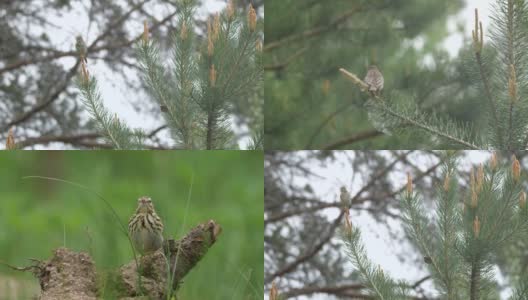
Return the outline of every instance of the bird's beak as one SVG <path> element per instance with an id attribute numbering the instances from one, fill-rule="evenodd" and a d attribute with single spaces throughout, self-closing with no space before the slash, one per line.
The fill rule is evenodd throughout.
<path id="1" fill-rule="evenodd" d="M 139 211 L 142 212 L 147 212 L 148 208 L 147 207 L 147 202 L 145 200 L 141 199 L 139 202 Z"/>

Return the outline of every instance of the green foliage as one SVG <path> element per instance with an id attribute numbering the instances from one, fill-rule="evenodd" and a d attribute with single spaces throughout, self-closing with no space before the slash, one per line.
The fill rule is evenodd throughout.
<path id="1" fill-rule="evenodd" d="M 247 106 L 258 106 L 264 103 L 249 103 L 248 98 L 263 98 L 260 92 L 262 72 L 261 53 L 257 46 L 261 38 L 257 27 L 250 28 L 248 15 L 229 8 L 207 20 L 207 33 L 205 37 L 197 35 L 193 18 L 195 1 L 182 1 L 178 17 L 178 30 L 173 35 L 172 66 L 168 67 L 163 63 L 164 59 L 154 41 L 148 39 L 148 30 L 136 46 L 143 73 L 143 78 L 155 103 L 159 106 L 177 148 L 188 149 L 238 149 L 235 135 L 231 128 L 233 107 L 238 106 L 243 102 Z M 91 105 L 92 116 L 97 123 L 103 122 L 96 116 L 105 114 L 95 110 L 102 109 L 102 105 Z M 251 122 L 250 132 L 257 134 L 263 126 L 258 122 Z M 108 129 L 106 135 L 113 134 L 112 129 L 101 123 L 99 126 Z M 123 146 L 111 140 L 113 147 L 131 149 Z M 80 89 L 88 89 L 89 85 L 85 86 L 81 85 Z"/>
<path id="2" fill-rule="evenodd" d="M 478 111 L 468 103 L 459 102 L 461 91 L 467 91 L 468 82 L 451 76 L 459 73 L 446 51 L 438 48 L 447 35 L 446 23 L 447 17 L 462 8 L 462 1 L 423 1 L 419 0 L 387 1 L 335 0 L 330 5 L 325 1 L 318 1 L 272 0 L 266 2 L 266 8 L 274 13 L 266 15 L 264 56 L 266 102 L 265 111 L 265 133 L 266 149 L 323 149 L 335 141 L 360 133 L 373 131 L 372 123 L 365 112 L 364 105 L 367 99 L 337 72 L 340 67 L 352 70 L 361 76 L 365 74 L 369 63 L 377 63 L 385 77 L 385 92 L 397 90 L 409 95 L 405 100 L 427 112 L 434 108 L 441 113 L 464 120 L 471 120 Z M 413 136 L 393 135 L 378 135 L 374 138 L 361 140 L 346 146 L 361 149 L 403 149 L 427 147 L 430 143 L 429 137 L 416 136 L 413 131 Z M 465 98 L 475 99 L 474 95 L 464 94 Z M 423 44 L 423 48 L 415 47 L 416 42 Z"/>
<path id="3" fill-rule="evenodd" d="M 476 15 L 473 33 L 473 61 L 475 66 L 465 73 L 477 84 L 482 101 L 478 104 L 483 106 L 485 111 L 481 116 L 484 127 L 472 126 L 483 129 L 473 131 L 468 125 L 458 125 L 456 121 L 445 118 L 439 119 L 435 110 L 430 114 L 417 109 L 407 110 L 403 108 L 394 109 L 399 113 L 387 113 L 392 109 L 390 104 L 394 99 L 392 92 L 388 97 L 380 97 L 384 101 L 379 101 L 375 111 L 370 114 L 372 124 L 380 130 L 387 131 L 386 129 L 418 131 L 426 132 L 432 137 L 431 141 L 437 146 L 476 149 L 525 149 L 528 144 L 528 135 L 526 130 L 528 126 L 528 104 L 522 100 L 528 90 L 528 83 L 526 79 L 528 68 L 528 60 L 524 50 L 528 45 L 528 32 L 526 28 L 528 16 L 528 5 L 525 1 L 507 0 L 497 0 L 494 6 L 492 20 L 490 50 L 484 48 L 482 27 Z"/>
<path id="4" fill-rule="evenodd" d="M 351 228 L 351 230 L 342 230 L 342 236 L 346 246 L 346 250 L 349 257 L 353 264 L 357 267 L 363 281 L 371 291 L 372 295 L 375 295 L 377 298 L 386 300 L 393 299 L 405 299 L 406 294 L 404 285 L 398 284 L 384 273 L 381 268 L 373 265 L 369 260 L 365 249 L 362 243 L 359 229 L 355 228 Z"/>
<path id="5" fill-rule="evenodd" d="M 100 94 L 97 89 L 97 83 L 96 79 L 92 77 L 86 78 L 82 78 L 83 75 L 80 75 L 77 81 L 82 95 L 82 100 L 92 118 L 94 119 L 99 130 L 104 136 L 108 143 L 112 144 L 117 150 L 128 149 L 141 149 L 142 147 L 144 135 L 140 130 L 132 130 L 124 123 L 115 116 L 112 116 L 106 109 L 103 104 Z"/>
<path id="6" fill-rule="evenodd" d="M 445 141 L 444 143 L 453 147 L 459 146 L 460 144 L 468 148 L 474 149 L 478 149 L 472 129 L 468 126 L 445 119 L 433 113 L 429 114 L 419 111 L 417 106 L 407 101 L 398 101 L 401 96 L 394 92 L 389 103 L 379 99 L 372 99 L 367 101 L 365 105 L 368 111 L 370 119 L 374 126 L 379 130 L 387 134 L 397 133 L 407 129 L 410 127 L 419 129 L 436 137 Z"/>
<path id="7" fill-rule="evenodd" d="M 526 204 L 526 195 L 523 191 L 518 162 L 514 157 L 513 167 L 509 164 L 499 167 L 494 156 L 487 167 L 482 166 L 475 172 L 471 172 L 469 191 L 464 191 L 459 188 L 460 181 L 456 171 L 457 163 L 452 154 L 448 153 L 443 172 L 444 182 L 439 185 L 436 192 L 436 204 L 434 214 L 428 212 L 417 193 L 412 191 L 412 182 L 409 181 L 407 188 L 402 194 L 401 205 L 404 213 L 403 218 L 407 234 L 418 247 L 434 280 L 436 290 L 441 294 L 441 299 L 494 299 L 498 297 L 498 291 L 492 268 L 501 249 L 528 234 L 528 208 Z M 388 299 L 391 285 L 394 293 L 396 286 L 384 274 L 381 270 L 373 270 L 363 250 L 357 229 L 353 229 L 343 236 L 348 252 L 353 254 L 351 260 L 363 276 L 364 282 L 372 288 L 377 286 L 384 287 L 374 290 L 377 298 Z M 517 287 L 511 299 L 521 299 L 526 291 L 526 285 L 522 282 L 511 281 L 509 285 Z"/>
<path id="8" fill-rule="evenodd" d="M 213 153 L 197 152 L 105 152 L 89 151 L 85 152 L 4 152 L 0 157 L 0 189 L 2 193 L 0 216 L 0 261 L 14 265 L 23 266 L 28 264 L 27 258 L 47 259 L 57 247 L 65 246 L 77 251 L 85 251 L 91 254 L 101 275 L 132 260 L 133 256 L 129 243 L 108 207 L 92 193 L 66 184 L 38 179 L 21 179 L 25 176 L 32 175 L 62 178 L 88 186 L 109 201 L 119 215 L 119 219 L 125 224 L 136 208 L 138 196 L 148 195 L 152 198 L 156 209 L 165 224 L 165 236 L 180 237 L 197 224 L 213 219 L 221 225 L 223 230 L 217 242 L 186 278 L 177 296 L 187 299 L 262 299 L 263 275 L 263 224 L 262 220 L 263 202 L 263 177 L 262 153 L 219 151 Z M 15 272 L 0 265 L 0 274 L 36 282 L 30 274 Z M 105 294 L 110 298 L 112 282 L 110 273 L 108 282 L 100 282 L 101 286 L 108 285 Z M 194 183 L 191 192 L 190 185 L 194 175 Z"/>

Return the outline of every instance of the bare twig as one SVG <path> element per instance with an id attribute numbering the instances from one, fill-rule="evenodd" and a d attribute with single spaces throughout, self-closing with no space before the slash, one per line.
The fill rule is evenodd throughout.
<path id="1" fill-rule="evenodd" d="M 305 31 L 300 33 L 291 35 L 272 42 L 267 43 L 264 48 L 264 51 L 269 51 L 274 49 L 283 45 L 290 44 L 294 42 L 319 35 L 323 33 L 331 30 L 335 28 L 342 23 L 346 22 L 349 18 L 359 11 L 361 8 L 355 7 L 345 12 L 333 20 L 328 24 L 323 26 L 319 26 Z"/>

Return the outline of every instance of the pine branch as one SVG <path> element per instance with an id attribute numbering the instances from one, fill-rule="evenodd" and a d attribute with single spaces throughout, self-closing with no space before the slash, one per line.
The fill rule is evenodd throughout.
<path id="1" fill-rule="evenodd" d="M 402 197 L 401 204 L 404 211 L 404 215 L 403 218 L 406 232 L 418 245 L 421 252 L 430 262 L 430 266 L 432 266 L 432 272 L 436 278 L 440 280 L 445 287 L 450 285 L 444 273 L 442 266 L 438 260 L 438 254 L 432 250 L 435 244 L 431 242 L 431 235 L 429 232 L 431 226 L 423 215 L 424 208 L 420 206 L 418 197 L 411 192 L 410 194 L 407 189 Z"/>
<path id="2" fill-rule="evenodd" d="M 82 96 L 82 102 L 87 108 L 89 113 L 104 136 L 116 149 L 139 149 L 143 148 L 143 141 L 144 135 L 140 130 L 133 131 L 130 129 L 121 121 L 116 116 L 112 117 L 110 113 L 106 109 L 103 104 L 102 100 L 97 88 L 97 80 L 89 75 L 85 64 L 82 63 L 81 73 L 77 81 L 78 88 L 80 89 Z"/>
<path id="3" fill-rule="evenodd" d="M 408 117 L 404 115 L 399 112 L 392 110 L 391 108 L 384 104 L 384 100 L 380 98 L 381 103 L 372 103 L 375 107 L 380 109 L 384 112 L 408 124 L 412 125 L 416 127 L 432 134 L 446 139 L 447 140 L 474 150 L 480 149 L 482 148 L 474 144 L 456 136 L 443 132 L 439 129 L 429 124 L 424 123 Z"/>
<path id="4" fill-rule="evenodd" d="M 328 229 L 326 236 L 321 237 L 320 241 L 316 244 L 309 250 L 302 254 L 298 257 L 292 262 L 286 265 L 279 270 L 271 274 L 264 279 L 265 283 L 271 283 L 274 279 L 283 275 L 290 272 L 296 268 L 301 264 L 310 259 L 320 251 L 327 242 L 331 239 L 342 220 L 345 213 L 341 212 Z"/>
<path id="5" fill-rule="evenodd" d="M 494 98 L 493 98 L 490 87 L 490 84 L 485 71 L 481 53 L 483 46 L 483 34 L 482 23 L 478 19 L 478 11 L 479 10 L 475 9 L 475 28 L 473 32 L 473 39 L 475 51 L 475 56 L 476 58 L 480 76 L 483 84 L 486 97 L 490 105 L 491 110 L 494 122 L 494 126 L 499 143 L 501 146 L 503 143 L 503 136 L 501 127 L 499 122 L 497 109 Z"/>
<path id="6" fill-rule="evenodd" d="M 326 25 L 318 26 L 300 33 L 292 35 L 279 39 L 275 41 L 268 42 L 264 48 L 264 51 L 269 51 L 284 45 L 290 45 L 294 42 L 319 35 L 325 32 L 333 29 L 337 26 L 346 21 L 355 14 L 361 11 L 361 7 L 354 7 L 337 17 Z"/>
<path id="7" fill-rule="evenodd" d="M 322 147 L 322 150 L 333 150 L 338 149 L 341 147 L 359 142 L 365 140 L 371 139 L 379 136 L 383 134 L 381 131 L 374 129 L 352 134 L 351 136 L 335 141 Z"/>
<path id="8" fill-rule="evenodd" d="M 367 104 L 376 111 L 374 112 L 381 121 L 382 122 L 390 122 L 384 117 L 393 117 L 400 123 L 398 127 L 402 127 L 404 125 L 411 125 L 435 136 L 441 137 L 451 142 L 461 145 L 470 149 L 480 149 L 480 147 L 468 141 L 463 138 L 447 132 L 447 129 L 453 129 L 450 131 L 459 131 L 456 125 L 447 123 L 443 126 L 436 126 L 431 124 L 432 121 L 427 122 L 424 120 L 434 120 L 439 122 L 442 120 L 436 120 L 435 116 L 425 116 L 423 112 L 418 112 L 416 108 L 399 111 L 395 110 L 389 106 L 388 101 L 377 95 L 373 95 L 374 99 L 370 100 Z M 368 92 L 368 85 L 360 79 L 354 74 L 342 68 L 338 69 L 341 73 L 355 84 L 364 92 Z M 407 116 L 412 109 L 412 117 Z M 383 131 L 384 127 L 380 130 Z M 386 125 L 380 125 L 383 127 Z"/>
<path id="9" fill-rule="evenodd" d="M 458 255 L 455 250 L 456 236 L 457 229 L 460 225 L 458 220 L 460 217 L 456 209 L 459 202 L 458 196 L 459 192 L 456 188 L 457 179 L 455 168 L 456 161 L 453 155 L 449 155 L 445 161 L 445 166 L 443 170 L 443 175 L 444 181 L 442 186 L 439 190 L 439 199 L 436 206 L 438 218 L 437 225 L 440 232 L 440 242 L 442 246 L 441 255 L 442 274 L 445 279 L 445 288 L 448 300 L 458 299 L 458 294 L 456 290 L 456 275 L 459 264 Z"/>
<path id="10" fill-rule="evenodd" d="M 399 288 L 395 281 L 390 278 L 382 271 L 380 267 L 375 268 L 368 258 L 364 246 L 361 241 L 360 231 L 356 228 L 352 228 L 351 225 L 347 225 L 340 236 L 345 244 L 345 248 L 350 259 L 359 272 L 367 288 L 369 288 L 376 296 L 376 298 L 382 300 L 397 299 L 401 297 L 397 292 Z"/>

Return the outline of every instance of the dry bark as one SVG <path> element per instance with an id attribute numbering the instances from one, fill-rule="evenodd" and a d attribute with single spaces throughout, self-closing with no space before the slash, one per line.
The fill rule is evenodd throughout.
<path id="1" fill-rule="evenodd" d="M 221 227 L 215 221 L 211 220 L 193 228 L 181 239 L 177 241 L 171 239 L 165 240 L 163 248 L 153 253 L 138 258 L 139 269 L 134 259 L 119 268 L 104 275 L 97 274 L 95 265 L 90 255 L 84 252 L 75 252 L 66 248 L 57 248 L 50 259 L 43 261 L 35 261 L 35 264 L 24 268 L 11 268 L 22 271 L 31 271 L 39 280 L 41 288 L 40 300 L 69 299 L 92 300 L 98 299 L 102 291 L 98 283 L 112 281 L 112 286 L 116 286 L 117 299 L 163 299 L 170 290 L 177 291 L 183 278 L 201 259 L 215 242 L 221 231 Z"/>

